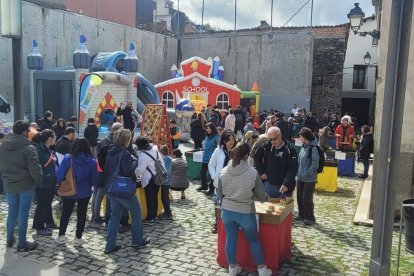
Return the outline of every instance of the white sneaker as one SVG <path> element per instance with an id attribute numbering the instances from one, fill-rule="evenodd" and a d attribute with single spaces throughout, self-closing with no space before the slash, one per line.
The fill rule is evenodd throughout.
<path id="1" fill-rule="evenodd" d="M 265 267 L 267 266 L 262 267 L 264 268 L 258 269 L 258 275 L 261 276 L 271 276 L 272 274 L 272 270 L 267 268 Z"/>
<path id="2" fill-rule="evenodd" d="M 66 244 L 67 241 L 65 235 L 60 235 L 62 236 L 58 236 L 55 240 L 56 243 L 60 245 Z"/>
<path id="3" fill-rule="evenodd" d="M 240 273 L 242 272 L 242 268 L 241 267 L 237 265 L 237 266 L 233 268 L 230 265 L 229 268 L 229 275 L 231 276 L 235 276 Z"/>
<path id="4" fill-rule="evenodd" d="M 81 239 L 75 238 L 74 240 L 74 244 L 72 244 L 76 247 L 81 246 L 86 242 L 84 240 L 80 238 Z"/>

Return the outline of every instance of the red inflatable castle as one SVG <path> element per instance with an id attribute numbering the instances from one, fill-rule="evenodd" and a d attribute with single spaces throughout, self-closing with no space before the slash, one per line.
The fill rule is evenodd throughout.
<path id="1" fill-rule="evenodd" d="M 240 100 L 241 90 L 234 86 L 210 77 L 211 76 L 212 64 L 206 60 L 199 57 L 193 57 L 180 63 L 182 73 L 182 77 L 171 79 L 155 85 L 160 97 L 162 103 L 166 105 L 169 108 L 175 108 L 178 98 L 189 98 L 192 102 L 196 111 L 199 111 L 208 104 L 213 106 L 216 105 L 221 110 L 228 109 L 228 106 L 235 106 L 240 104 Z"/>

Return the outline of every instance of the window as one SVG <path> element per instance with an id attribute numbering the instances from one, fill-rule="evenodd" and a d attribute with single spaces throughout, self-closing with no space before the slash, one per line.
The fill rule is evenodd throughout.
<path id="1" fill-rule="evenodd" d="M 172 92 L 168 91 L 164 92 L 164 93 L 162 97 L 162 103 L 166 105 L 167 108 L 174 108 L 174 96 Z"/>
<path id="2" fill-rule="evenodd" d="M 228 109 L 229 102 L 228 95 L 226 93 L 222 93 L 217 96 L 216 106 L 217 104 L 218 109 Z"/>
<path id="3" fill-rule="evenodd" d="M 365 89 L 366 87 L 366 70 L 367 66 L 365 65 L 354 65 L 353 76 L 353 84 L 352 89 Z"/>

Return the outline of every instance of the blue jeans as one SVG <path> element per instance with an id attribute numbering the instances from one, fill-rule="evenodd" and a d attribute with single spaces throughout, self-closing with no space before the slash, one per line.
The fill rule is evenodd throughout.
<path id="1" fill-rule="evenodd" d="M 9 209 L 8 208 L 7 227 L 7 241 L 14 240 L 14 231 L 17 218 L 18 222 L 18 245 L 23 246 L 25 245 L 28 225 L 29 212 L 31 207 L 35 186 L 25 191 L 21 192 L 17 194 L 7 192 L 7 198 Z"/>
<path id="2" fill-rule="evenodd" d="M 116 245 L 117 235 L 119 228 L 120 222 L 123 212 L 123 207 L 127 208 L 130 213 L 132 220 L 131 228 L 132 240 L 132 245 L 135 246 L 143 244 L 143 230 L 141 216 L 141 209 L 140 204 L 136 195 L 135 195 L 130 199 L 121 199 L 108 196 L 110 200 L 111 204 L 111 209 L 112 213 L 109 221 L 106 242 L 106 246 L 105 250 L 112 250 Z"/>
<path id="3" fill-rule="evenodd" d="M 264 264 L 264 259 L 260 242 L 258 238 L 257 224 L 255 214 L 248 214 L 235 212 L 223 209 L 222 212 L 222 218 L 226 232 L 227 237 L 226 242 L 226 255 L 228 264 L 236 264 L 236 252 L 239 227 L 243 230 L 245 236 L 249 243 L 250 248 L 252 252 L 253 258 L 256 265 L 260 265 Z"/>
<path id="4" fill-rule="evenodd" d="M 279 192 L 280 188 L 280 186 L 275 185 L 271 185 L 269 182 L 265 182 L 263 183 L 264 187 L 264 191 L 268 194 L 270 198 L 279 198 L 281 197 L 281 193 Z"/>

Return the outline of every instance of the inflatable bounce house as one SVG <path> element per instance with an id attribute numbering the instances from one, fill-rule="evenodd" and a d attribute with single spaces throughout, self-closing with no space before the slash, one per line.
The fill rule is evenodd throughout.
<path id="1" fill-rule="evenodd" d="M 131 101 L 139 113 L 143 114 L 147 104 L 160 104 L 160 98 L 154 86 L 145 77 L 138 73 L 138 59 L 135 53 L 135 47 L 132 42 L 127 53 L 121 51 L 98 53 L 91 57 L 85 44 L 87 39 L 81 34 L 80 43 L 73 56 L 73 67 L 57 68 L 50 70 L 43 70 L 42 56 L 37 49 L 37 44 L 33 40 L 33 51 L 27 56 L 31 82 L 30 93 L 30 100 L 33 119 L 42 116 L 43 112 L 48 109 L 55 112 L 55 119 L 62 117 L 66 119 L 73 115 L 78 117 L 78 131 L 82 135 L 89 118 L 94 118 L 101 132 L 108 132 L 113 122 L 122 120 L 115 114 L 121 103 L 125 106 Z M 49 87 L 50 82 L 55 82 L 54 87 Z"/>
<path id="2" fill-rule="evenodd" d="M 250 116 L 256 120 L 258 120 L 259 107 L 260 89 L 260 88 L 257 82 L 254 82 L 250 90 L 251 91 L 242 91 L 241 93 L 241 97 L 240 104 L 242 107 L 246 107 L 250 114 Z"/>

